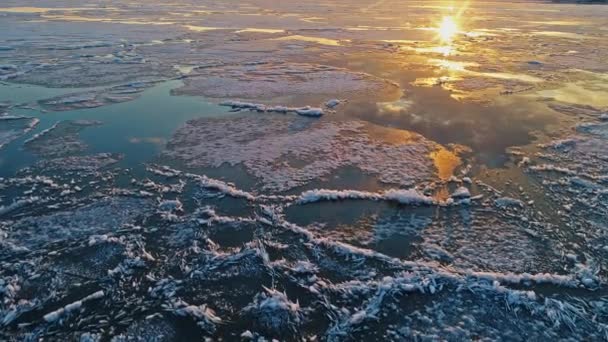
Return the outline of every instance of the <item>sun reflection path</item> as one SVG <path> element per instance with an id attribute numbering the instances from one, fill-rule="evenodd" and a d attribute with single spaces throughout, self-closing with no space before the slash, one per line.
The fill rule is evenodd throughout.
<path id="1" fill-rule="evenodd" d="M 443 7 L 449 11 L 442 18 L 441 22 L 438 23 L 435 29 L 438 34 L 437 40 L 438 39 L 442 46 L 435 48 L 440 49 L 444 56 L 448 56 L 451 55 L 454 49 L 454 41 L 457 36 L 462 33 L 460 25 L 464 12 L 469 8 L 469 0 L 463 0 L 465 1 L 456 2 L 452 1 L 452 5 Z"/>
<path id="2" fill-rule="evenodd" d="M 441 22 L 437 28 L 438 35 L 438 39 L 442 45 L 434 48 L 445 56 L 451 55 L 453 50 L 453 43 L 456 36 L 459 32 L 459 27 L 456 20 L 454 16 L 444 16 Z"/>
<path id="3" fill-rule="evenodd" d="M 458 34 L 459 30 L 457 22 L 453 16 L 444 16 L 438 28 L 439 37 L 442 43 L 452 44 L 454 37 Z"/>

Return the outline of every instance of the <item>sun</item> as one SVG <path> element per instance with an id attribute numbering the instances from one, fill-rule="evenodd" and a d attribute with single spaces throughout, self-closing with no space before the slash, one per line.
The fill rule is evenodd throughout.
<path id="1" fill-rule="evenodd" d="M 453 16 L 445 16 L 440 24 L 438 28 L 439 36 L 440 40 L 445 43 L 451 43 L 454 38 L 459 31 L 457 23 Z"/>

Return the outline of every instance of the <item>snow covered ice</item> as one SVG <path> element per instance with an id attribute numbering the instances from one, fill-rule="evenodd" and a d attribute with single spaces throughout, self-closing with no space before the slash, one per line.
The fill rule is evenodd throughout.
<path id="1" fill-rule="evenodd" d="M 608 6 L 562 2 L 349 0 L 228 2 L 224 1 L 70 2 L 5 0 L 0 9 L 0 340 L 14 341 L 410 341 L 595 341 L 608 340 L 608 302 L 606 292 L 608 245 L 608 41 L 604 32 Z"/>

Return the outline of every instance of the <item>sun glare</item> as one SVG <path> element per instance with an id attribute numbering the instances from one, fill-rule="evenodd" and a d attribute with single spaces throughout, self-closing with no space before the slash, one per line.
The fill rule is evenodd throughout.
<path id="1" fill-rule="evenodd" d="M 445 43 L 450 43 L 458 32 L 458 26 L 453 16 L 445 16 L 439 26 L 438 30 L 441 41 Z"/>

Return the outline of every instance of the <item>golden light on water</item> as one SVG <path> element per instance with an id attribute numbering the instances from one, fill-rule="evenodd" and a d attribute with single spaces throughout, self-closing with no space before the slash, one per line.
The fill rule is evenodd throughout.
<path id="1" fill-rule="evenodd" d="M 444 43 L 451 43 L 456 35 L 458 34 L 459 29 L 456 21 L 453 16 L 445 16 L 439 26 L 438 31 L 440 40 Z"/>
<path id="2" fill-rule="evenodd" d="M 437 173 L 440 179 L 444 181 L 450 179 L 456 169 L 462 162 L 459 156 L 453 152 L 443 148 L 442 148 L 429 154 L 431 159 L 432 159 L 437 170 Z"/>
<path id="3" fill-rule="evenodd" d="M 444 182 L 449 180 L 453 176 L 456 169 L 460 166 L 462 162 L 459 156 L 455 153 L 444 148 L 442 148 L 436 151 L 435 151 L 430 154 L 430 158 L 432 159 L 436 169 L 438 177 Z M 438 200 L 443 201 L 447 200 L 450 196 L 450 192 L 447 186 L 441 186 L 433 196 Z"/>
<path id="4" fill-rule="evenodd" d="M 437 39 L 442 45 L 435 48 L 441 51 L 436 51 L 446 56 L 448 56 L 452 54 L 454 50 L 454 41 L 461 32 L 461 19 L 468 6 L 469 1 L 462 1 L 456 7 L 454 3 L 453 4 L 444 8 L 448 11 L 443 17 L 440 22 L 437 22 L 433 29 L 437 32 Z"/>

